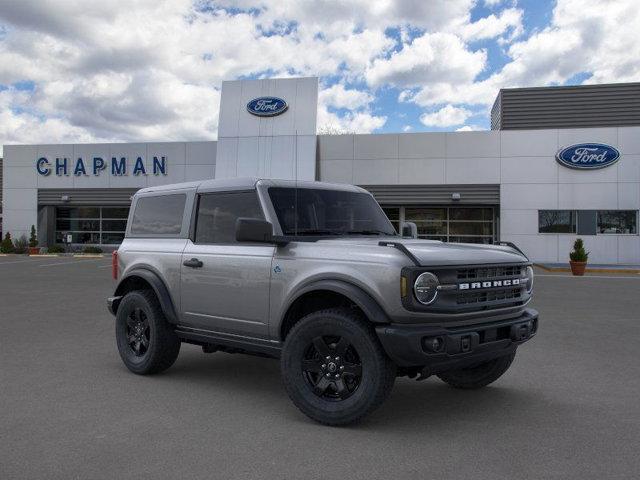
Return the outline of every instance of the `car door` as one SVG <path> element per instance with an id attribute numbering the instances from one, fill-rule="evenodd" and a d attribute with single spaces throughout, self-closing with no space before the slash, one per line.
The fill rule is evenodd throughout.
<path id="1" fill-rule="evenodd" d="M 186 325 L 215 332 L 244 335 L 259 338 L 268 338 L 270 274 L 275 245 L 266 244 L 238 243 L 235 239 L 235 224 L 237 218 L 242 217 L 264 219 L 256 191 L 246 191 L 199 193 L 194 217 L 195 227 L 182 255 L 181 278 L 181 318 Z"/>

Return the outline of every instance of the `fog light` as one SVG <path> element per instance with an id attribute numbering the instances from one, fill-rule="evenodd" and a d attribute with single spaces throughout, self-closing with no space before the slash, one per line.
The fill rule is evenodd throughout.
<path id="1" fill-rule="evenodd" d="M 426 349 L 432 352 L 439 352 L 443 349 L 444 345 L 444 339 L 441 337 L 427 337 L 424 341 L 424 345 Z"/>

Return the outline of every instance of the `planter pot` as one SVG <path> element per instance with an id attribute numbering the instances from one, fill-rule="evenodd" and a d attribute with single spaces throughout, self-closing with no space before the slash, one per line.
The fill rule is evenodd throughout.
<path id="1" fill-rule="evenodd" d="M 31 255 L 36 255 L 40 254 L 40 247 L 29 247 L 28 250 L 28 254 Z"/>
<path id="2" fill-rule="evenodd" d="M 586 268 L 587 262 L 570 261 L 570 265 L 572 273 L 575 276 L 583 276 Z"/>

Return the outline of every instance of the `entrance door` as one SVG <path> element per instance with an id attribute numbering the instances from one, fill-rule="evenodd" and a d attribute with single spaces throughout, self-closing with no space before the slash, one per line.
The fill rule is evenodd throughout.
<path id="1" fill-rule="evenodd" d="M 181 277 L 181 310 L 183 322 L 189 326 L 222 333 L 240 334 L 261 338 L 268 338 L 268 319 L 271 264 L 275 246 L 262 244 L 237 243 L 235 239 L 235 224 L 238 217 L 264 218 L 256 192 L 240 192 L 208 193 L 199 195 L 194 240 L 189 240 L 182 256 Z"/>

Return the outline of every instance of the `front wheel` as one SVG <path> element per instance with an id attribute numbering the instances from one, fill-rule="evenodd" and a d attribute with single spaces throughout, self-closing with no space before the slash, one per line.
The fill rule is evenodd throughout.
<path id="1" fill-rule="evenodd" d="M 293 403 L 310 418 L 327 425 L 344 425 L 356 422 L 380 406 L 390 393 L 395 380 L 395 367 L 384 351 L 371 327 L 360 315 L 348 309 L 329 309 L 311 313 L 297 323 L 286 338 L 281 357 L 281 370 L 286 390 Z"/>
<path id="2" fill-rule="evenodd" d="M 158 373 L 167 369 L 175 362 L 179 353 L 181 342 L 166 319 L 157 299 L 152 291 L 146 290 L 128 292 L 124 297 L 118 308 L 116 318 L 116 338 L 118 350 L 124 363 L 131 372 L 138 374 L 149 374 Z"/>
<path id="3" fill-rule="evenodd" d="M 465 389 L 477 389 L 486 386 L 500 378 L 508 369 L 513 361 L 515 356 L 515 350 L 513 353 L 488 361 L 472 367 L 453 370 L 441 373 L 437 375 L 440 379 L 454 388 Z"/>

